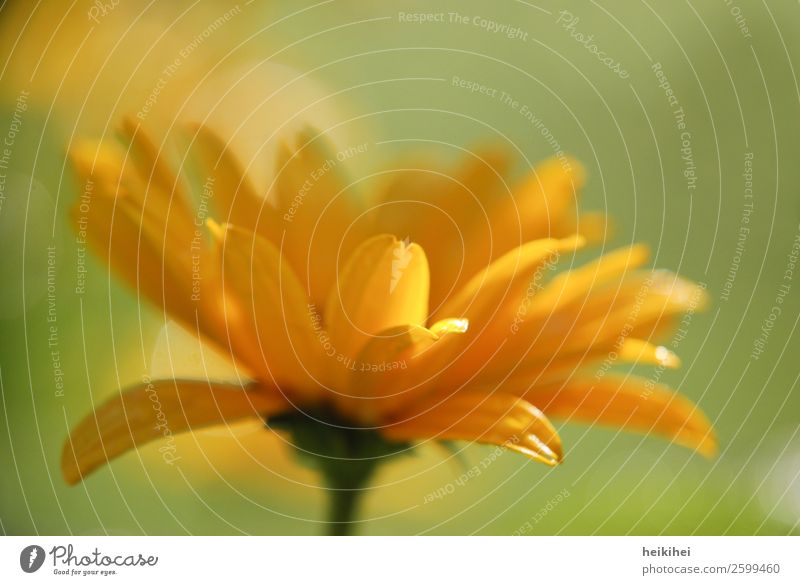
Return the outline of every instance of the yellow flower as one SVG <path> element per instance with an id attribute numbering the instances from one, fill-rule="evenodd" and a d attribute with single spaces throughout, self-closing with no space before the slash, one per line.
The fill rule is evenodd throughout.
<path id="1" fill-rule="evenodd" d="M 329 449 L 334 435 L 347 436 L 349 449 L 332 455 L 381 457 L 425 440 L 462 440 L 501 445 L 552 466 L 563 460 L 562 444 L 550 418 L 656 434 L 711 456 L 717 445 L 709 422 L 693 403 L 651 379 L 615 374 L 608 368 L 623 361 L 675 368 L 678 357 L 650 341 L 667 331 L 683 313 L 703 307 L 705 289 L 667 272 L 643 269 L 649 254 L 644 246 L 634 245 L 615 250 L 586 265 L 555 272 L 556 261 L 574 261 L 574 250 L 603 238 L 607 221 L 599 214 L 577 214 L 575 202 L 584 174 L 576 161 L 562 157 L 545 162 L 516 185 L 506 184 L 507 155 L 494 149 L 478 152 L 450 174 L 425 166 L 387 172 L 383 186 L 362 197 L 344 174 L 345 156 L 331 152 L 324 137 L 307 129 L 280 150 L 269 194 L 258 193 L 225 143 L 204 126 L 193 127 L 188 135 L 199 171 L 193 179 L 175 168 L 136 123 L 124 123 L 129 149 L 87 142 L 72 146 L 71 156 L 85 193 L 73 211 L 93 247 L 130 286 L 234 364 L 245 381 L 239 384 L 183 379 L 153 380 L 115 395 L 75 428 L 63 451 L 64 478 L 73 484 L 117 455 L 165 435 L 254 417 L 293 434 L 295 444 L 308 451 Z M 337 460 L 327 457 L 319 465 L 332 487 L 347 487 L 367 480 L 373 466 L 336 473 Z"/>

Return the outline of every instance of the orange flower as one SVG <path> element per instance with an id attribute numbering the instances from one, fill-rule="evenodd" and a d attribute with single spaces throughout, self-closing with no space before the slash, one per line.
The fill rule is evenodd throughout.
<path id="1" fill-rule="evenodd" d="M 290 432 L 300 449 L 325 456 L 317 463 L 333 488 L 350 489 L 366 482 L 375 465 L 346 466 L 345 459 L 381 458 L 424 440 L 464 440 L 502 445 L 552 466 L 563 460 L 562 442 L 548 417 L 657 434 L 711 456 L 717 445 L 709 422 L 693 403 L 652 380 L 608 372 L 613 363 L 637 362 L 675 368 L 679 361 L 671 352 L 650 342 L 683 314 L 705 304 L 705 290 L 668 272 L 643 269 L 648 256 L 645 246 L 634 245 L 613 251 L 588 264 L 553 274 L 556 261 L 604 235 L 605 217 L 578 214 L 574 203 L 584 175 L 575 160 L 550 159 L 511 189 L 503 179 L 509 162 L 501 151 L 477 153 L 452 174 L 421 168 L 400 172 L 372 197 L 355 196 L 324 136 L 306 130 L 279 152 L 275 179 L 267 196 L 257 192 L 224 142 L 205 127 L 192 128 L 190 136 L 202 176 L 191 189 L 136 123 L 123 125 L 131 146 L 126 153 L 107 144 L 83 143 L 71 148 L 72 161 L 92 200 L 74 210 L 93 247 L 129 285 L 235 365 L 245 382 L 237 384 L 181 379 L 158 380 L 117 393 L 75 428 L 64 449 L 62 464 L 66 481 L 75 483 L 112 458 L 163 435 L 165 424 L 172 434 L 253 417 Z M 344 522 L 349 513 L 341 512 L 333 521 Z"/>

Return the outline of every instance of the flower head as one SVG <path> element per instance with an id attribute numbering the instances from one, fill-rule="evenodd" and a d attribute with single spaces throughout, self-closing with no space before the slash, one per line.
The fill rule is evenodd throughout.
<path id="1" fill-rule="evenodd" d="M 150 402 L 155 393 L 172 433 L 254 417 L 290 434 L 305 452 L 325 455 L 317 463 L 334 488 L 365 482 L 373 467 L 341 464 L 348 456 L 361 462 L 396 453 L 421 440 L 464 440 L 501 445 L 552 466 L 563 460 L 562 444 L 550 418 L 657 434 L 710 456 L 717 446 L 710 424 L 694 404 L 651 378 L 614 374 L 610 366 L 621 363 L 646 363 L 661 368 L 678 366 L 677 356 L 653 342 L 683 314 L 705 304 L 705 289 L 665 271 L 646 270 L 647 249 L 639 244 L 617 249 L 587 264 L 556 271 L 574 260 L 576 249 L 603 240 L 608 222 L 601 214 L 578 214 L 575 199 L 584 175 L 577 161 L 562 157 L 545 162 L 515 185 L 507 182 L 508 157 L 500 150 L 479 151 L 451 173 L 426 165 L 388 172 L 385 184 L 368 195 L 356 195 L 343 170 L 346 164 L 319 134 L 307 129 L 280 150 L 268 194 L 257 191 L 221 138 L 199 125 L 188 133 L 201 175 L 193 184 L 177 172 L 138 124 L 124 123 L 128 151 L 105 144 L 80 143 L 70 153 L 80 179 L 92 187 L 89 205 L 76 206 L 74 213 L 88 225 L 88 240 L 122 280 L 236 366 L 243 383 L 182 379 L 155 380 L 117 393 L 76 427 L 65 446 L 62 464 L 67 482 L 74 483 L 119 454 L 163 435 Z"/>

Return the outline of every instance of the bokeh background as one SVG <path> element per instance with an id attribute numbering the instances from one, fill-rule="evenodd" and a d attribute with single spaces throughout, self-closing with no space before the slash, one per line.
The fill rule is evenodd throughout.
<path id="1" fill-rule="evenodd" d="M 127 455 L 74 488 L 66 487 L 58 471 L 61 447 L 70 427 L 98 401 L 149 372 L 165 318 L 110 278 L 103 262 L 88 258 L 85 290 L 76 292 L 79 249 L 65 217 L 79 190 L 64 153 L 76 136 L 113 138 L 122 116 L 141 113 L 164 145 L 181 150 L 176 120 L 206 119 L 235 139 L 259 181 L 269 178 L 269 150 L 278 136 L 307 121 L 330 131 L 342 147 L 367 143 L 366 152 L 352 158 L 347 169 L 357 180 L 420 150 L 449 160 L 483 142 L 506 144 L 520 153 L 519 173 L 558 147 L 582 160 L 590 174 L 581 207 L 606 211 L 616 220 L 616 234 L 607 247 L 643 240 L 653 248 L 653 263 L 708 285 L 711 309 L 693 316 L 685 338 L 671 341 L 685 365 L 660 377 L 700 404 L 718 429 L 722 453 L 711 462 L 663 441 L 596 428 L 562 426 L 567 461 L 554 470 L 490 448 L 468 446 L 457 456 L 429 447 L 382 469 L 363 505 L 361 534 L 787 534 L 800 532 L 800 406 L 797 323 L 800 312 L 800 266 L 795 266 L 800 240 L 800 70 L 800 5 L 788 2 L 661 2 L 439 1 L 362 3 L 357 1 L 73 2 L 7 0 L 0 8 L 0 188 L 0 457 L 0 531 L 7 534 L 315 534 L 322 531 L 324 492 L 314 474 L 296 465 L 281 438 L 249 424 L 179 438 L 180 465 L 165 466 L 156 444 Z M 466 483 L 458 477 L 488 457 L 492 463 Z M 405 13 L 442 14 L 430 22 L 406 22 Z M 487 92 L 465 90 L 454 78 L 489 88 Z"/>

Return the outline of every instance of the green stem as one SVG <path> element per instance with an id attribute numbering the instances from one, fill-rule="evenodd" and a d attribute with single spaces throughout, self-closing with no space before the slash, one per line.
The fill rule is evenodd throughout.
<path id="1" fill-rule="evenodd" d="M 328 529 L 328 535 L 333 536 L 347 536 L 351 535 L 355 526 L 354 521 L 361 493 L 360 489 L 334 488 L 329 490 Z"/>
<path id="2" fill-rule="evenodd" d="M 288 433 L 301 458 L 306 464 L 320 472 L 328 489 L 328 524 L 326 532 L 330 535 L 348 535 L 353 533 L 357 523 L 356 519 L 359 502 L 364 491 L 378 466 L 392 457 L 411 449 L 408 443 L 389 442 L 373 429 L 363 429 L 349 426 L 330 411 L 324 411 L 312 416 L 306 413 L 292 412 L 270 418 L 267 422 L 268 427 Z"/>

